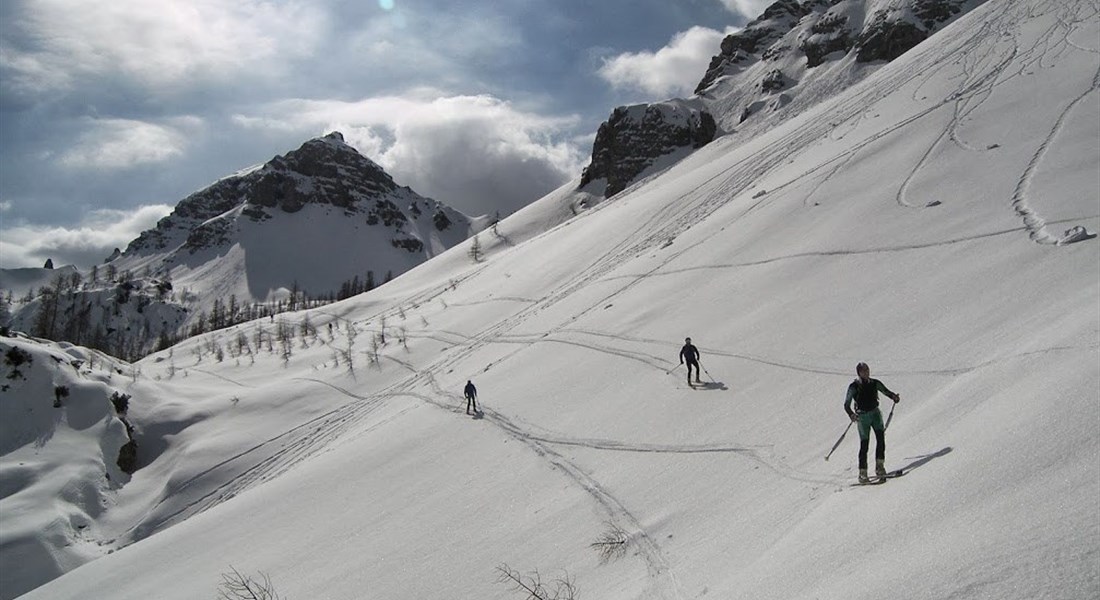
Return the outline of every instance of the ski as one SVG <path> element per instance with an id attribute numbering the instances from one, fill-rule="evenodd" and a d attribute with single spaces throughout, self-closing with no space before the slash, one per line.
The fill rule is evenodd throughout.
<path id="1" fill-rule="evenodd" d="M 850 485 L 854 486 L 879 485 L 884 483 L 889 479 L 896 478 L 902 476 L 907 472 L 902 469 L 889 472 L 883 477 L 871 477 L 867 482 L 857 482 Z"/>

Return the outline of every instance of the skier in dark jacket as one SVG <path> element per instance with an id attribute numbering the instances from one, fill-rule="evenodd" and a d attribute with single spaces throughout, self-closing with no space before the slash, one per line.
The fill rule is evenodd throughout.
<path id="1" fill-rule="evenodd" d="M 858 424 L 860 439 L 860 446 L 858 458 L 859 476 L 860 482 L 868 482 L 867 467 L 867 457 L 869 446 L 869 434 L 872 429 L 876 437 L 876 476 L 880 479 L 884 479 L 887 473 L 884 465 L 885 451 L 884 425 L 878 399 L 878 393 L 881 392 L 896 403 L 900 401 L 900 395 L 889 390 L 881 381 L 871 378 L 869 366 L 861 361 L 856 368 L 858 378 L 848 386 L 844 407 L 850 419 Z M 854 400 L 855 410 L 851 409 Z"/>
<path id="2" fill-rule="evenodd" d="M 700 354 L 697 348 L 691 342 L 691 337 L 685 338 L 685 343 L 680 352 L 680 364 L 687 364 L 687 375 L 689 387 L 692 383 L 691 374 L 693 366 L 695 370 L 695 382 L 700 383 L 699 373 L 700 367 L 698 362 Z"/>
<path id="3" fill-rule="evenodd" d="M 471 406 L 475 414 L 479 411 L 476 403 L 477 391 L 472 381 L 468 380 L 468 381 L 464 389 L 464 395 L 467 400 L 466 414 L 471 414 Z"/>

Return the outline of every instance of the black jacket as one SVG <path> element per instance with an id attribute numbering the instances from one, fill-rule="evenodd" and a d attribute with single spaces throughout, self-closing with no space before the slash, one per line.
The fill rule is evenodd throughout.
<path id="1" fill-rule="evenodd" d="M 845 402 L 845 410 L 851 414 L 851 405 L 854 400 L 857 413 L 866 413 L 879 407 L 878 395 L 879 391 L 896 401 L 897 395 L 891 391 L 879 380 L 871 378 L 865 383 L 858 378 L 849 385 Z"/>
<path id="2" fill-rule="evenodd" d="M 681 363 L 686 362 L 689 364 L 697 364 L 700 354 L 697 348 L 693 345 L 689 343 L 684 345 L 680 352 L 680 357 Z"/>

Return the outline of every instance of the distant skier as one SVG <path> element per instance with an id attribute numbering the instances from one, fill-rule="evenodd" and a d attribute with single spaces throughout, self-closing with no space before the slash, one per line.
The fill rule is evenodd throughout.
<path id="1" fill-rule="evenodd" d="M 479 413 L 476 401 L 477 391 L 472 381 L 468 380 L 468 381 L 464 389 L 464 395 L 467 400 L 466 414 L 471 414 L 471 407 L 473 408 L 474 414 Z"/>
<path id="2" fill-rule="evenodd" d="M 881 381 L 871 378 L 869 366 L 861 361 L 856 368 L 858 378 L 848 386 L 844 407 L 850 419 L 858 424 L 860 439 L 860 447 L 858 456 L 859 480 L 863 484 L 869 481 L 867 473 L 867 457 L 869 446 L 869 434 L 872 429 L 876 437 L 876 478 L 885 479 L 887 473 L 885 467 L 885 450 L 884 425 L 877 395 L 880 391 L 896 403 L 900 401 L 900 395 L 889 390 Z M 855 411 L 851 406 L 855 401 Z"/>
<path id="3" fill-rule="evenodd" d="M 685 343 L 680 352 L 680 364 L 687 364 L 687 378 L 689 386 L 692 384 L 691 374 L 693 366 L 695 370 L 695 382 L 700 384 L 700 371 L 699 360 L 700 354 L 697 348 L 691 342 L 691 337 L 686 337 Z"/>

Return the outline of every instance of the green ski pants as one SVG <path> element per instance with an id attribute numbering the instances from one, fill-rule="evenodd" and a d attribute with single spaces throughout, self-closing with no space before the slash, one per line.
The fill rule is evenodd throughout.
<path id="1" fill-rule="evenodd" d="M 857 422 L 860 439 L 860 446 L 858 458 L 859 469 L 867 469 L 867 458 L 869 447 L 869 432 L 874 431 L 876 439 L 876 460 L 884 460 L 885 454 L 884 424 L 881 412 L 878 407 L 870 411 L 857 414 Z"/>

